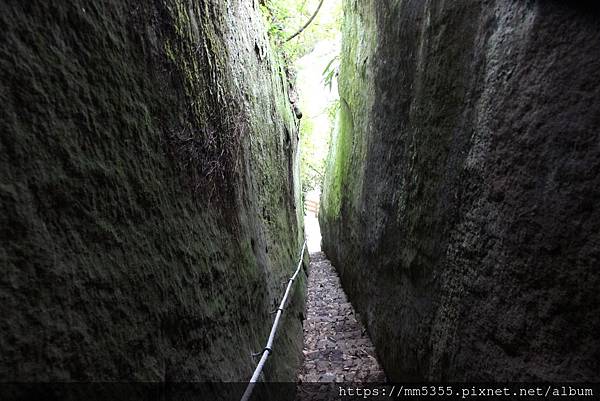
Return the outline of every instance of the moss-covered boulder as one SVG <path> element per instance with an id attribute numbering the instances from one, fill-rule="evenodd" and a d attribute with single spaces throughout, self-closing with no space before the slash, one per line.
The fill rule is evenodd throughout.
<path id="1" fill-rule="evenodd" d="M 332 140 L 320 214 L 324 249 L 340 272 L 343 286 L 366 324 L 388 377 L 395 380 L 598 380 L 600 372 L 600 276 L 598 269 L 600 250 L 600 90 L 600 30 L 598 10 L 589 2 L 530 1 L 526 2 L 488 1 L 405 1 L 345 0 L 341 70 L 339 80 L 341 103 L 338 128 Z"/>
<path id="2" fill-rule="evenodd" d="M 264 347 L 278 302 L 300 255 L 303 233 L 299 202 L 297 127 L 287 96 L 287 82 L 281 65 L 268 43 L 256 2 L 166 0 L 152 1 L 59 1 L 5 2 L 0 6 L 0 104 L 0 207 L 0 300 L 0 380 L 5 381 L 243 381 L 249 379 L 256 362 L 250 355 Z M 304 277 L 301 273 L 278 335 L 275 355 L 267 364 L 266 379 L 293 381 L 302 346 L 300 313 L 303 309 Z"/>

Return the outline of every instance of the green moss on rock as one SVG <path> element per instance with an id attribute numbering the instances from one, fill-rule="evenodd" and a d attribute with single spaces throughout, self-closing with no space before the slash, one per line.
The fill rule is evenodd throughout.
<path id="1" fill-rule="evenodd" d="M 0 180 L 0 260 L 4 270 L 1 283 L 0 362 L 3 381 L 103 381 L 126 380 L 155 381 L 245 381 L 255 367 L 250 353 L 262 350 L 272 322 L 271 315 L 296 264 L 303 237 L 301 215 L 295 204 L 299 196 L 296 127 L 279 69 L 256 10 L 246 2 L 168 0 L 143 4 L 135 1 L 89 2 L 71 0 L 64 2 L 10 2 L 0 6 L 0 16 L 5 32 L 0 40 L 1 101 Z M 299 313 L 303 308 L 304 279 L 302 274 L 279 334 L 278 357 L 269 362 L 266 379 L 292 381 L 301 356 L 302 334 Z"/>
<path id="2" fill-rule="evenodd" d="M 537 1 L 519 3 L 455 1 L 449 2 L 345 0 L 342 50 L 339 87 L 344 106 L 329 156 L 320 216 L 324 249 L 340 273 L 342 284 L 368 328 L 388 377 L 397 381 L 582 381 L 595 381 L 599 378 L 600 276 L 597 272 L 600 217 L 598 208 L 600 180 L 599 143 L 600 67 L 598 9 L 591 4 Z"/>

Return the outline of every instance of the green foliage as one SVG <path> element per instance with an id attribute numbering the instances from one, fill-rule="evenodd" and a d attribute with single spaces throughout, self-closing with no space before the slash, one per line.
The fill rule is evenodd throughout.
<path id="1" fill-rule="evenodd" d="M 322 151 L 329 149 L 331 138 L 333 136 L 334 122 L 337 117 L 340 105 L 339 100 L 336 99 L 328 105 L 323 112 L 327 117 L 330 122 L 329 128 L 327 132 L 322 132 L 320 127 L 315 127 L 314 119 L 310 118 L 304 119 L 301 126 L 301 174 L 304 191 L 310 191 L 316 189 L 321 188 L 323 184 L 327 151 Z"/>
<path id="2" fill-rule="evenodd" d="M 333 81 L 336 76 L 338 72 L 339 66 L 339 54 L 336 54 L 329 62 L 323 71 L 322 76 L 323 74 L 323 83 L 330 91 L 332 88 Z"/>
<path id="3" fill-rule="evenodd" d="M 269 36 L 273 44 L 280 49 L 288 66 L 293 66 L 296 60 L 312 51 L 316 43 L 322 40 L 333 39 L 338 34 L 341 21 L 341 1 L 325 2 L 314 21 L 299 35 L 290 41 L 285 41 L 307 22 L 318 6 L 320 0 L 265 0 L 260 7 L 264 17 Z"/>
<path id="4" fill-rule="evenodd" d="M 261 9 L 269 37 L 273 46 L 282 56 L 287 68 L 288 78 L 294 80 L 297 74 L 296 67 L 300 58 L 314 51 L 319 42 L 335 42 L 339 39 L 342 16 L 342 2 L 338 0 L 325 0 L 316 17 L 302 32 L 291 40 L 286 40 L 298 31 L 313 15 L 321 0 L 262 0 Z M 304 113 L 300 126 L 300 168 L 303 192 L 319 188 L 322 185 L 330 133 L 338 106 L 337 101 L 315 109 L 315 97 L 321 98 L 324 91 L 333 91 L 339 63 L 339 57 L 332 54 L 326 58 L 312 58 L 319 67 L 307 75 L 306 66 L 300 82 L 294 82 L 302 96 L 299 104 Z M 322 85 L 320 90 L 312 84 L 319 81 Z"/>
<path id="5" fill-rule="evenodd" d="M 334 122 L 336 120 L 340 107 L 340 103 L 339 99 L 334 100 L 336 101 L 331 102 L 326 111 L 327 111 L 330 121 Z"/>
<path id="6" fill-rule="evenodd" d="M 317 146 L 314 140 L 313 140 L 314 126 L 312 119 L 304 119 L 301 124 L 300 149 L 301 147 L 301 176 L 303 184 L 303 190 L 306 192 L 321 186 L 322 178 L 322 173 L 324 170 L 324 161 L 314 156 L 317 150 Z"/>

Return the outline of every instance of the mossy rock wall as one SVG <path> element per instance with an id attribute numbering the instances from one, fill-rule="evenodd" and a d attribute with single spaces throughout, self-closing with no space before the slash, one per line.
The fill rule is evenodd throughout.
<path id="1" fill-rule="evenodd" d="M 460 380 L 479 381 L 506 380 L 599 380 L 600 367 L 600 276 L 598 272 L 600 248 L 600 86 L 600 15 L 591 2 L 528 1 L 405 1 L 345 0 L 341 67 L 339 79 L 341 106 L 328 163 L 320 215 L 324 249 L 340 272 L 343 285 L 368 328 L 388 377 L 394 380 Z"/>
<path id="2" fill-rule="evenodd" d="M 298 260 L 303 234 L 299 202 L 297 127 L 288 101 L 286 76 L 266 37 L 256 2 L 236 1 L 72 1 L 9 1 L 0 6 L 0 75 L 0 132 L 0 265 L 0 377 L 2 381 L 246 381 L 257 363 L 250 355 L 264 347 L 278 302 Z M 302 344 L 301 313 L 303 309 L 305 274 L 301 273 L 279 331 L 275 356 L 269 360 L 265 378 L 270 380 L 294 381 Z"/>

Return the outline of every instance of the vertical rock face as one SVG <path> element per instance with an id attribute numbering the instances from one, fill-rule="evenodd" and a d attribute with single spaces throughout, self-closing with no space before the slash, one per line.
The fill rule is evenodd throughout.
<path id="1" fill-rule="evenodd" d="M 2 268 L 0 283 L 0 374 L 2 381 L 98 381 L 109 380 L 170 381 L 247 380 L 256 365 L 249 353 L 262 350 L 272 322 L 272 314 L 298 259 L 303 237 L 301 216 L 295 205 L 299 196 L 296 124 L 288 101 L 285 74 L 270 48 L 255 3 L 243 1 L 124 1 L 92 2 L 71 0 L 58 2 L 7 2 L 0 7 L 1 138 L 0 145 L 0 257 Z M 302 330 L 298 315 L 303 308 L 304 281 L 302 273 L 278 334 L 277 355 L 268 362 L 267 379 L 292 381 L 299 362 Z"/>
<path id="2" fill-rule="evenodd" d="M 346 1 L 340 81 L 341 109 L 330 155 L 320 217 L 325 250 L 341 273 L 342 283 L 368 327 L 389 378 L 399 380 L 599 380 L 600 367 L 600 275 L 598 271 L 600 246 L 600 29 L 598 11 L 580 2 L 537 1 L 523 2 L 501 1 Z"/>

